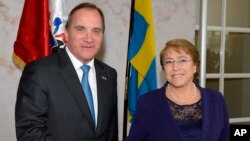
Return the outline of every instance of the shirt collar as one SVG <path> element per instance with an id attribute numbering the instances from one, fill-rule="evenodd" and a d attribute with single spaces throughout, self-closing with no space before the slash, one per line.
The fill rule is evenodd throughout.
<path id="1" fill-rule="evenodd" d="M 69 56 L 70 59 L 76 71 L 78 69 L 83 65 L 82 62 L 77 59 L 69 50 L 67 46 L 66 47 L 66 51 Z M 93 59 L 88 63 L 86 64 L 90 66 L 90 68 L 94 68 L 94 59 Z"/>

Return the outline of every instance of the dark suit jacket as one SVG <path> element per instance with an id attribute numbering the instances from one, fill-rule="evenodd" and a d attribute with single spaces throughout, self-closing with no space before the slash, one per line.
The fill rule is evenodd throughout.
<path id="1" fill-rule="evenodd" d="M 48 57 L 43 58 L 26 65 L 21 77 L 17 94 L 16 109 L 15 108 L 16 129 L 16 133 L 18 141 L 118 141 L 117 107 L 117 74 L 115 70 L 107 65 L 95 59 L 95 66 L 97 83 L 98 105 L 98 122 L 96 130 L 94 128 L 94 124 L 78 77 L 73 65 L 64 49 L 59 49 L 58 52 Z"/>
<path id="2" fill-rule="evenodd" d="M 124 141 L 185 141 L 185 140 L 178 127 L 175 122 L 173 117 L 165 95 L 166 85 L 161 88 L 144 95 L 140 99 L 140 100 L 133 124 L 132 124 L 128 138 Z M 209 89 L 202 88 L 198 86 L 201 92 L 202 108 L 203 108 L 202 119 L 202 128 L 201 134 L 198 141 L 229 141 L 229 119 L 226 106 L 224 100 L 223 96 L 219 93 Z"/>

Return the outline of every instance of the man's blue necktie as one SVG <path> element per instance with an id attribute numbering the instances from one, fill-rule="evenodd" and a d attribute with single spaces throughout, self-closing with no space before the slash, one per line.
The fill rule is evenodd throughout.
<path id="1" fill-rule="evenodd" d="M 94 106 L 93 101 L 92 93 L 90 87 L 88 79 L 88 74 L 90 67 L 91 66 L 86 65 L 82 65 L 81 68 L 83 72 L 82 83 L 81 83 L 83 90 L 85 94 L 85 96 L 87 100 L 88 104 L 92 117 L 95 127 L 96 127 L 95 118 Z"/>

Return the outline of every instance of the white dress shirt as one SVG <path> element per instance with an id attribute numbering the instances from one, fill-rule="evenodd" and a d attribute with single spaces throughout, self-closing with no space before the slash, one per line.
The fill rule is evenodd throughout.
<path id="1" fill-rule="evenodd" d="M 97 120 L 98 106 L 97 91 L 96 76 L 94 63 L 94 59 L 93 59 L 87 64 L 85 64 L 90 66 L 89 76 L 88 78 L 92 94 L 94 106 L 95 118 L 96 124 L 97 126 Z M 66 45 L 66 51 L 69 56 L 70 59 L 77 73 L 78 77 L 81 83 L 82 80 L 83 72 L 80 67 L 83 65 L 69 50 Z"/>

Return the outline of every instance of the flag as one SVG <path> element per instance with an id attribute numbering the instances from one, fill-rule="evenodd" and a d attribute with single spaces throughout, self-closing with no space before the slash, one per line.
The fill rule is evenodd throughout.
<path id="1" fill-rule="evenodd" d="M 53 36 L 51 31 L 50 20 L 50 13 L 51 13 L 49 9 L 49 0 L 25 0 L 22 15 L 20 20 L 19 27 L 16 40 L 14 43 L 13 48 L 13 56 L 12 54 L 13 61 L 16 65 L 18 67 L 22 69 L 23 69 L 26 64 L 32 61 L 45 56 L 49 55 L 51 52 L 51 46 L 56 44 L 56 40 L 53 39 Z M 51 42 L 54 41 L 53 45 Z"/>
<path id="2" fill-rule="evenodd" d="M 67 19 L 66 8 L 65 1 L 63 0 L 50 0 L 50 7 L 49 5 L 51 15 L 50 16 L 50 21 L 52 36 L 50 42 L 50 47 L 54 48 L 55 47 L 59 47 L 64 45 L 66 41 L 64 32 L 65 24 Z"/>
<path id="3" fill-rule="evenodd" d="M 14 62 L 18 67 L 22 68 L 28 63 L 36 59 L 47 55 L 50 53 L 49 44 L 49 32 L 50 34 L 49 25 L 49 20 L 48 1 L 46 0 L 25 0 L 25 1 L 21 18 L 17 35 L 17 39 L 14 43 L 14 47 L 13 60 Z"/>
<path id="4" fill-rule="evenodd" d="M 128 118 L 132 123 L 137 107 L 137 103 L 141 95 L 145 94 L 145 93 L 157 88 L 156 66 L 156 62 L 155 58 L 156 54 L 154 36 L 154 32 L 152 8 L 152 0 L 135 0 L 133 18 L 133 26 L 132 32 L 129 43 L 128 52 L 128 61 L 130 65 L 128 80 L 128 88 L 127 92 L 128 98 L 128 108 L 129 114 Z"/>

